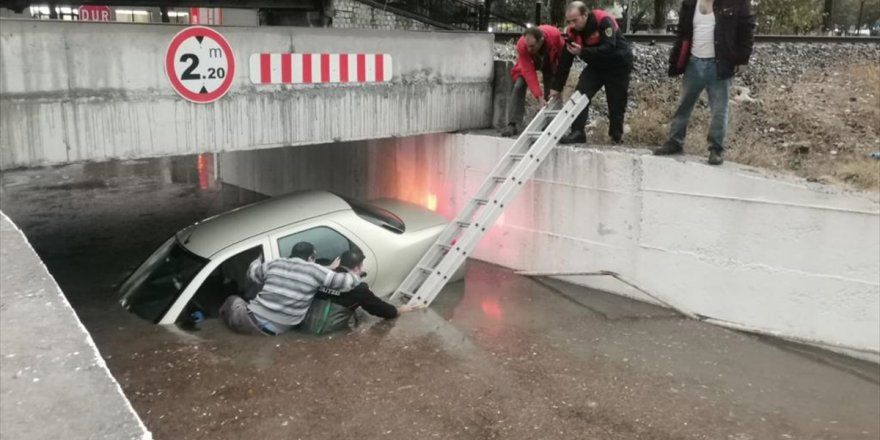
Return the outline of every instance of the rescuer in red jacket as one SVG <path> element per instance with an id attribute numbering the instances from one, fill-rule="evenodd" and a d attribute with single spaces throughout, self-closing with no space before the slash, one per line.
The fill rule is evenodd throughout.
<path id="1" fill-rule="evenodd" d="M 556 27 L 549 25 L 542 25 L 537 27 L 527 28 L 517 44 L 517 61 L 511 73 L 513 81 L 513 86 L 507 108 L 507 115 L 508 125 L 502 132 L 502 136 L 516 136 L 522 129 L 523 117 L 525 105 L 525 96 L 527 88 L 539 102 L 543 106 L 548 98 L 550 88 L 558 69 L 558 61 L 564 46 L 564 41 L 560 32 Z M 540 69 L 543 79 L 543 90 L 539 83 L 537 73 Z"/>

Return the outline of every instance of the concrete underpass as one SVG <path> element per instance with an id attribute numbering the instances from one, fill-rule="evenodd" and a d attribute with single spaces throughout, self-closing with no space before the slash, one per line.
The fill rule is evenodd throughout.
<path id="1" fill-rule="evenodd" d="M 180 29 L 161 26 L 3 21 L 0 138 L 2 219 L 2 437 L 235 439 L 239 438 L 674 439 L 876 439 L 880 434 L 880 256 L 880 204 L 877 194 L 845 190 L 733 164 L 713 168 L 693 158 L 658 158 L 641 149 L 558 146 L 471 255 L 465 280 L 448 285 L 428 310 L 407 314 L 394 321 L 368 320 L 353 331 L 319 338 L 292 333 L 273 338 L 242 337 L 211 318 L 196 331 L 147 322 L 122 309 L 118 301 L 119 283 L 167 238 L 194 222 L 266 198 L 312 188 L 363 199 L 393 197 L 454 217 L 513 142 L 488 129 L 496 112 L 491 37 L 474 33 L 397 33 L 295 28 L 220 28 L 240 58 L 241 68 L 228 95 L 209 105 L 187 103 L 170 89 L 161 67 L 167 41 Z M 246 66 L 249 54 L 264 52 L 370 52 L 375 46 L 392 55 L 395 71 L 390 83 L 330 88 L 251 84 Z M 89 40 L 106 34 L 139 48 L 114 65 L 90 51 Z M 615 272 L 627 283 L 607 276 L 523 276 L 516 273 Z M 688 319 L 674 309 L 700 315 L 704 321 Z"/>

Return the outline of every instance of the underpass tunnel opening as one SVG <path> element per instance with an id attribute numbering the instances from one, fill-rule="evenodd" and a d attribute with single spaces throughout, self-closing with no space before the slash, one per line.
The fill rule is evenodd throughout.
<path id="1" fill-rule="evenodd" d="M 55 167 L 3 172 L 4 211 L 22 226 L 26 234 L 63 240 L 69 245 L 54 248 L 37 241 L 36 248 L 52 270 L 82 283 L 87 272 L 69 257 L 91 252 L 110 253 L 96 258 L 107 266 L 97 278 L 95 289 L 76 288 L 66 291 L 75 307 L 91 308 L 83 319 L 103 319 L 95 304 L 105 307 L 117 301 L 144 322 L 191 326 L 193 316 L 216 318 L 225 297 L 233 293 L 250 299 L 256 292 L 244 273 L 252 260 L 269 255 L 287 257 L 294 239 L 316 241 L 322 261 L 330 261 L 346 249 L 366 250 L 368 282 L 389 272 L 387 260 L 384 266 L 358 231 L 344 225 L 331 229 L 316 227 L 259 242 L 222 256 L 224 260 L 207 268 L 216 254 L 193 254 L 184 244 L 189 226 L 225 212 L 286 194 L 319 191 L 344 197 L 359 218 L 392 237 L 417 232 L 455 214 L 451 193 L 444 179 L 443 163 L 458 159 L 449 157 L 453 144 L 446 134 L 354 142 L 119 161 L 79 163 Z M 189 301 L 181 306 L 174 303 L 196 276 L 202 276 Z M 58 211 L 76 214 L 64 224 L 45 220 L 62 214 Z M 379 286 L 387 296 L 396 286 L 387 282 Z M 435 213 L 427 218 L 407 206 Z M 357 202 L 381 198 L 380 206 Z M 403 221 L 393 212 L 402 209 Z M 407 202 L 402 206 L 386 198 Z M 176 306 L 174 317 L 167 314 Z M 407 258 L 418 257 L 410 251 Z M 95 247 L 96 242 L 108 245 Z"/>

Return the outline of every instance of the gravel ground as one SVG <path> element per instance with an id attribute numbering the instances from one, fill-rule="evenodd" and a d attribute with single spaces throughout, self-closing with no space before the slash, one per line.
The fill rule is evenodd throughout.
<path id="1" fill-rule="evenodd" d="M 728 136 L 728 160 L 799 175 L 809 180 L 843 185 L 865 190 L 880 191 L 880 162 L 870 158 L 871 153 L 880 151 L 880 44 L 825 44 L 763 43 L 756 45 L 748 69 L 734 80 Z M 667 125 L 677 104 L 680 78 L 669 78 L 666 73 L 670 44 L 647 45 L 634 43 L 636 61 L 630 90 L 625 145 L 632 147 L 651 147 L 659 145 L 665 140 Z M 704 141 L 708 116 L 708 108 L 705 97 L 694 112 L 688 143 L 685 147 L 686 153 L 706 155 Z M 601 145 L 607 143 L 606 122 L 607 109 L 604 93 L 599 92 L 592 103 L 591 122 L 588 126 L 588 143 Z M 513 44 L 495 44 L 496 60 L 512 61 L 516 58 Z M 577 62 L 570 76 L 567 91 L 572 90 L 583 64 Z M 531 112 L 537 105 L 531 102 Z"/>

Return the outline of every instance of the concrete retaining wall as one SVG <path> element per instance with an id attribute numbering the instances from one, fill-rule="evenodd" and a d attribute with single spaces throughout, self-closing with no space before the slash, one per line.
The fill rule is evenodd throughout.
<path id="1" fill-rule="evenodd" d="M 59 439 L 132 439 L 148 440 L 152 438 L 111 374 L 92 340 L 61 291 L 23 234 L 4 214 L 0 213 L 0 304 L 0 368 L 3 378 L 0 382 L 0 438 L 26 440 Z"/>
<path id="2" fill-rule="evenodd" d="M 3 20 L 0 36 L 0 169 L 81 161 L 145 157 L 202 152 L 242 150 L 451 131 L 490 126 L 492 110 L 492 36 L 479 33 L 443 33 L 274 27 L 247 28 L 217 27 L 231 44 L 238 66 L 230 93 L 212 104 L 192 104 L 179 97 L 172 89 L 163 68 L 166 48 L 181 26 Z M 393 80 L 387 84 L 336 86 L 255 86 L 249 81 L 248 60 L 252 52 L 383 52 L 393 56 Z"/>
<path id="3" fill-rule="evenodd" d="M 633 151 L 618 152 L 566 147 L 555 151 L 483 240 L 473 257 L 519 270 L 593 272 L 607 269 L 676 307 L 765 333 L 855 348 L 841 351 L 877 362 L 880 340 L 880 205 L 877 194 L 851 192 L 729 164 L 712 168 L 701 161 L 659 158 Z M 324 188 L 361 197 L 393 196 L 428 205 L 436 199 L 436 209 L 450 217 L 467 201 L 513 141 L 476 135 L 437 135 L 330 146 L 223 155 L 219 163 L 223 181 L 272 195 L 304 187 Z M 565 277 L 570 281 L 652 302 L 650 298 L 610 277 Z"/>
<path id="4" fill-rule="evenodd" d="M 849 192 L 733 165 L 711 167 L 698 160 L 675 160 L 642 154 L 558 147 L 493 230 L 484 239 L 474 257 L 517 269 L 531 271 L 613 271 L 652 294 L 682 309 L 763 332 L 861 349 L 867 352 L 841 350 L 849 354 L 880 361 L 880 205 L 877 194 Z M 510 145 L 508 140 L 470 135 L 465 147 L 465 194 L 474 193 L 498 158 Z M 609 277 L 567 277 L 569 281 L 651 301 L 646 296 Z"/>

